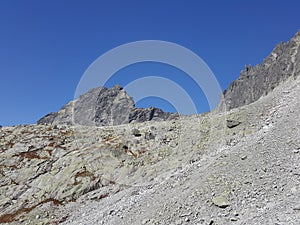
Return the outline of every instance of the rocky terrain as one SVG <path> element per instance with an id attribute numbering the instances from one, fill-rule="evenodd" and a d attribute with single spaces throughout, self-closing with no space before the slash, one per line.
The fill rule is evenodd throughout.
<path id="1" fill-rule="evenodd" d="M 136 108 L 133 100 L 120 85 L 116 85 L 110 89 L 103 87 L 95 88 L 84 94 L 64 106 L 57 112 L 53 112 L 46 115 L 37 122 L 39 124 L 58 124 L 75 125 L 98 126 L 118 125 L 137 122 L 156 121 L 161 121 L 175 118 L 179 115 L 164 112 L 160 109 L 152 107 L 150 108 Z"/>
<path id="2" fill-rule="evenodd" d="M 246 66 L 237 80 L 232 82 L 227 90 L 223 94 L 224 100 L 221 102 L 226 108 L 228 110 L 251 103 L 257 100 L 262 96 L 266 95 L 281 83 L 293 76 L 294 77 L 299 76 L 300 72 L 300 31 L 298 31 L 294 37 L 288 42 L 278 44 L 267 58 L 260 64 L 253 67 L 250 65 Z"/>
<path id="3" fill-rule="evenodd" d="M 285 71 L 291 71 L 275 82 L 270 90 L 265 83 L 260 94 L 248 94 L 255 92 L 261 76 L 253 73 L 253 82 L 242 81 L 243 73 L 239 79 L 225 94 L 220 106 L 228 110 L 219 110 L 204 114 L 173 118 L 167 118 L 139 123 L 129 123 L 128 117 L 122 117 L 120 125 L 110 126 L 115 122 L 103 120 L 105 113 L 95 113 L 102 108 L 93 107 L 90 114 L 81 114 L 79 105 L 77 111 L 85 125 L 72 124 L 69 104 L 62 108 L 60 112 L 48 115 L 37 125 L 26 125 L 0 128 L 0 223 L 19 224 L 138 224 L 203 224 L 208 225 L 241 224 L 280 224 L 296 225 L 300 224 L 300 87 L 298 47 L 299 49 L 299 32 L 289 43 L 282 44 L 282 51 L 274 50 L 278 55 L 275 61 L 286 57 L 281 55 L 291 55 L 287 62 L 293 69 L 276 70 L 275 78 Z M 74 101 L 89 105 L 88 100 L 94 96 L 94 102 L 101 98 L 100 91 L 111 93 L 106 88 L 92 89 L 89 93 Z M 113 102 L 131 102 L 122 89 L 116 85 L 115 89 L 123 95 L 112 96 Z M 242 87 L 247 94 L 239 96 L 242 100 L 233 100 Z M 114 104 L 108 103 L 110 108 L 114 108 Z M 133 109 L 131 104 L 127 112 Z"/>

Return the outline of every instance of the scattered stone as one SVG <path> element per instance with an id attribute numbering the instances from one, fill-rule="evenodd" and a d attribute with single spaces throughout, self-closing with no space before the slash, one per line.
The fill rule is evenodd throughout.
<path id="1" fill-rule="evenodd" d="M 214 198 L 213 197 L 212 201 L 214 204 L 220 208 L 225 208 L 229 206 L 230 204 L 226 197 L 224 196 L 218 196 Z"/>
<path id="2" fill-rule="evenodd" d="M 150 219 L 145 219 L 142 221 L 142 225 L 144 225 L 148 223 L 149 221 L 150 223 Z"/>
<path id="3" fill-rule="evenodd" d="M 230 129 L 235 127 L 241 124 L 241 122 L 234 120 L 227 120 L 226 123 L 228 128 L 230 128 Z"/>
<path id="4" fill-rule="evenodd" d="M 154 140 L 155 139 L 155 135 L 151 132 L 146 132 L 145 135 L 145 139 L 148 140 Z"/>
<path id="5" fill-rule="evenodd" d="M 189 222 L 190 220 L 187 216 L 185 219 L 185 222 Z"/>
<path id="6" fill-rule="evenodd" d="M 141 135 L 140 131 L 138 129 L 134 129 L 133 128 L 132 133 L 135 137 L 140 137 Z"/>
<path id="7" fill-rule="evenodd" d="M 237 217 L 233 217 L 229 219 L 231 220 L 229 221 L 234 221 L 232 222 L 237 221 L 238 221 L 238 218 Z"/>
<path id="8" fill-rule="evenodd" d="M 293 209 L 293 210 L 298 211 L 300 211 L 300 205 L 296 205 L 298 206 L 294 206 Z"/>
<path id="9" fill-rule="evenodd" d="M 214 220 L 210 220 L 209 225 L 213 225 L 214 224 Z"/>
<path id="10" fill-rule="evenodd" d="M 241 155 L 241 160 L 246 160 L 247 158 L 246 154 L 245 156 L 244 154 L 242 157 Z"/>

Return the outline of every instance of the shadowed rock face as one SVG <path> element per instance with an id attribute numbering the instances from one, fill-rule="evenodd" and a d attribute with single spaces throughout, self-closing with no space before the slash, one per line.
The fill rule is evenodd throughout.
<path id="1" fill-rule="evenodd" d="M 159 121 L 176 118 L 178 114 L 173 114 L 164 112 L 160 109 L 151 107 L 152 108 L 135 108 L 134 101 L 126 92 L 123 88 L 117 85 L 110 89 L 103 87 L 92 89 L 75 100 L 70 102 L 64 106 L 57 112 L 53 112 L 48 114 L 37 122 L 39 124 L 63 124 L 70 125 L 74 124 L 92 126 L 98 126 L 117 125 L 136 122 L 142 122 L 154 120 L 155 121 Z"/>
<path id="2" fill-rule="evenodd" d="M 239 78 L 231 83 L 228 89 L 224 91 L 219 107 L 228 110 L 252 103 L 261 97 L 267 94 L 284 81 L 290 78 L 294 78 L 299 75 L 300 67 L 300 31 L 298 31 L 294 37 L 289 42 L 278 44 L 267 58 L 260 64 L 253 67 L 251 65 L 245 66 L 245 69 L 241 73 Z"/>

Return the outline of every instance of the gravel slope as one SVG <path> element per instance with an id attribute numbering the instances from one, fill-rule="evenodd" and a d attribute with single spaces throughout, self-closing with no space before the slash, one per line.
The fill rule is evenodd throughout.
<path id="1" fill-rule="evenodd" d="M 63 224 L 227 224 L 300 224 L 300 79 L 290 80 L 276 88 L 272 93 L 247 106 L 222 114 L 212 113 L 202 117 L 198 116 L 193 116 L 180 120 L 179 139 L 178 143 L 171 154 L 162 161 L 169 162 L 160 165 L 160 163 L 155 164 L 158 174 L 154 177 L 138 178 L 129 182 L 127 188 L 99 201 L 83 201 L 83 203 L 71 203 L 64 207 L 71 215 Z M 199 130 L 203 130 L 204 117 L 210 122 L 209 134 L 205 144 L 200 147 L 199 141 L 202 137 Z M 233 128 L 224 127 L 224 121 L 229 119 L 238 120 L 241 124 Z M 180 163 L 169 163 L 178 161 L 178 157 L 182 157 Z"/>

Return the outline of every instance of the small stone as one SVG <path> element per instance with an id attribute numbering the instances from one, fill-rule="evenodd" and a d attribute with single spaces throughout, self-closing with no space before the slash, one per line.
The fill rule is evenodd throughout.
<path id="1" fill-rule="evenodd" d="M 235 217 L 232 217 L 231 219 L 230 217 L 230 221 L 237 221 L 239 219 Z"/>
<path id="2" fill-rule="evenodd" d="M 135 137 L 140 137 L 141 135 L 140 131 L 138 129 L 134 129 L 133 128 L 132 133 Z"/>
<path id="3" fill-rule="evenodd" d="M 227 198 L 223 196 L 219 196 L 214 198 L 213 197 L 212 201 L 214 204 L 220 208 L 225 208 L 229 206 L 230 204 L 227 199 Z"/>
<path id="4" fill-rule="evenodd" d="M 297 211 L 295 210 L 300 211 L 300 205 L 296 205 L 298 206 L 293 207 L 293 210 Z"/>
<path id="5" fill-rule="evenodd" d="M 145 139 L 148 140 L 154 140 L 155 139 L 155 135 L 154 134 L 150 132 L 146 132 L 145 135 Z"/>
<path id="6" fill-rule="evenodd" d="M 294 153 L 296 154 L 300 152 L 300 150 L 298 149 L 294 149 L 293 152 Z"/>
<path id="7" fill-rule="evenodd" d="M 248 158 L 246 157 L 248 156 L 244 155 L 242 157 L 241 155 L 241 160 L 244 160 Z"/>
<path id="8" fill-rule="evenodd" d="M 175 222 L 176 225 L 182 225 L 183 221 L 182 219 L 177 219 Z"/>
<path id="9" fill-rule="evenodd" d="M 291 188 L 291 190 L 292 194 L 296 194 L 297 193 L 297 189 L 298 188 L 295 187 Z"/>
<path id="10" fill-rule="evenodd" d="M 227 127 L 231 129 L 232 128 L 236 127 L 236 126 L 240 125 L 241 122 L 233 120 L 229 120 L 225 121 L 227 122 Z"/>
<path id="11" fill-rule="evenodd" d="M 149 219 L 145 219 L 142 221 L 142 225 L 147 224 L 150 220 Z"/>

